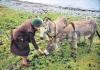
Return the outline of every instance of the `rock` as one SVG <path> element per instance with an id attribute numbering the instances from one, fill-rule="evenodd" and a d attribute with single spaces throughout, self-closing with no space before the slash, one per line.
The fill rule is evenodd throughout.
<path id="1" fill-rule="evenodd" d="M 7 35 L 8 40 L 12 41 L 11 40 L 11 35 Z"/>
<path id="2" fill-rule="evenodd" d="M 4 42 L 0 41 L 0 45 L 3 45 L 3 43 Z"/>
<path id="3" fill-rule="evenodd" d="M 70 57 L 77 58 L 77 54 L 73 52 L 69 55 L 72 56 Z"/>
<path id="4" fill-rule="evenodd" d="M 89 62 L 89 67 L 91 67 L 91 64 Z"/>
<path id="5" fill-rule="evenodd" d="M 80 16 L 78 15 L 85 16 L 89 16 L 87 15 L 94 16 L 94 15 L 99 18 L 100 18 L 99 16 L 100 16 L 98 13 L 100 11 L 96 10 L 89 10 L 77 8 L 69 7 L 55 6 L 47 5 L 43 4 L 39 4 L 28 2 L 16 0 L 0 0 L 0 2 L 1 4 L 6 6 L 9 7 L 13 8 L 13 9 L 17 8 L 15 9 L 22 9 L 26 11 L 30 12 L 34 11 L 32 12 L 37 12 L 38 14 L 47 13 L 49 11 L 51 11 L 63 13 L 66 15 L 77 15 Z M 69 12 L 66 12 L 67 11 Z"/>
<path id="6" fill-rule="evenodd" d="M 4 34 L 2 33 L 4 32 L 0 31 L 0 35 Z"/>
<path id="7" fill-rule="evenodd" d="M 100 52 L 97 52 L 97 55 L 100 56 Z"/>

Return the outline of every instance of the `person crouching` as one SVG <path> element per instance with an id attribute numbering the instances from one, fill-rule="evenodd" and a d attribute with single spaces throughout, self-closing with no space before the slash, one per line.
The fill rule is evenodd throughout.
<path id="1" fill-rule="evenodd" d="M 29 42 L 31 42 L 34 46 L 35 49 L 39 51 L 39 52 L 43 54 L 43 53 L 39 47 L 38 46 L 35 40 L 35 36 L 34 38 L 35 34 L 35 32 L 38 30 L 42 23 L 42 20 L 38 18 L 33 18 L 35 19 L 28 19 L 25 21 L 20 25 L 14 29 L 12 30 L 11 35 L 11 44 L 10 48 L 12 53 L 21 57 L 22 59 L 21 60 L 21 64 L 25 66 L 30 66 L 29 62 L 28 64 L 28 59 L 27 58 L 29 54 L 30 50 L 29 46 Z"/>

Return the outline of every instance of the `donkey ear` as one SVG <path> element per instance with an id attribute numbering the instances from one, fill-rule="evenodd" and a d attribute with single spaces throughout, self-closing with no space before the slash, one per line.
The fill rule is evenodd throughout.
<path id="1" fill-rule="evenodd" d="M 50 19 L 52 18 L 46 17 L 42 20 L 47 22 L 48 20 L 52 20 Z"/>
<path id="2" fill-rule="evenodd" d="M 48 21 L 48 17 L 46 17 L 42 20 L 45 21 L 47 22 Z"/>

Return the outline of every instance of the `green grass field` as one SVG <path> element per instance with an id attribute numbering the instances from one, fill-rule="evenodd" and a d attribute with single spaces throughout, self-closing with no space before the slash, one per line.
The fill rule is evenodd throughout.
<path id="1" fill-rule="evenodd" d="M 11 29 L 17 26 L 22 22 L 29 17 L 33 17 L 34 19 L 35 14 L 30 13 L 28 12 L 17 10 L 15 10 L 3 7 L 0 6 L 0 41 L 4 42 L 3 43 L 3 45 L 0 45 L 0 70 L 100 70 L 100 40 L 95 34 L 94 42 L 92 46 L 94 46 L 90 49 L 93 50 L 89 53 L 87 53 L 87 49 L 88 45 L 84 42 L 79 43 L 78 46 L 78 52 L 77 61 L 75 62 L 70 56 L 70 48 L 68 42 L 64 41 L 63 45 L 60 45 L 59 49 L 58 51 L 54 51 L 48 56 L 43 56 L 45 55 L 39 56 L 36 51 L 36 49 L 35 51 L 31 43 L 30 44 L 31 51 L 29 57 L 28 57 L 31 61 L 32 66 L 30 67 L 21 67 L 19 62 L 20 60 L 20 58 L 12 54 L 11 55 L 10 48 L 10 41 L 9 36 L 10 38 L 10 33 Z M 43 18 L 46 16 L 47 16 L 54 20 L 59 16 L 62 16 L 59 13 L 49 12 L 45 14 L 41 14 L 40 17 Z M 42 42 L 39 39 L 39 32 L 37 32 L 36 36 L 36 40 L 39 45 L 41 48 L 45 48 L 45 43 L 44 41 L 41 45 L 41 43 L 39 43 L 39 41 Z M 83 17 L 73 16 L 68 16 L 65 18 L 69 18 L 69 21 L 75 20 L 79 20 Z M 98 24 L 98 29 L 100 34 L 100 24 Z M 100 23 L 100 19 L 97 19 L 97 22 Z"/>

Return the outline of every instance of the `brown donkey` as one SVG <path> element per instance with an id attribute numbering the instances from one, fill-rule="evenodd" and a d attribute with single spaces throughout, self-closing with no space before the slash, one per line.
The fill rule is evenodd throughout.
<path id="1" fill-rule="evenodd" d="M 92 19 L 86 19 L 78 21 L 74 21 L 69 24 L 68 24 L 67 20 L 63 17 L 59 17 L 55 20 L 57 21 L 52 21 L 51 19 L 46 17 L 44 20 L 43 27 L 41 29 L 41 36 L 40 36 L 42 40 L 45 36 L 45 34 L 47 34 L 49 38 L 49 41 L 47 46 L 44 52 L 45 54 L 49 54 L 49 51 L 55 48 L 55 46 L 64 39 L 68 39 L 71 49 L 71 56 L 76 57 L 77 49 L 77 43 L 78 39 L 82 36 L 88 36 L 89 42 L 90 42 L 89 45 L 89 51 L 90 51 L 93 40 L 93 39 L 95 32 L 98 33 L 97 36 L 98 34 L 100 39 L 100 36 L 97 30 L 96 21 Z"/>

